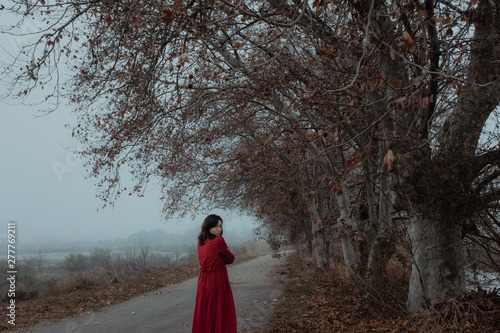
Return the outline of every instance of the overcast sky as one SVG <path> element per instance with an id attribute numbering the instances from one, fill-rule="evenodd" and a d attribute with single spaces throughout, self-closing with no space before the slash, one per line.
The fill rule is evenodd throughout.
<path id="1" fill-rule="evenodd" d="M 159 199 L 160 195 L 155 188 L 150 189 L 143 198 L 124 196 L 117 201 L 116 206 L 98 210 L 104 203 L 96 197 L 95 178 L 86 179 L 86 171 L 81 162 L 72 151 L 78 148 L 78 143 L 69 134 L 64 125 L 71 118 L 68 108 L 62 107 L 49 115 L 38 117 L 37 106 L 10 105 L 3 102 L 0 105 L 0 154 L 2 161 L 0 165 L 0 211 L 4 222 L 15 220 L 18 226 L 18 237 L 30 241 L 36 239 L 113 239 L 117 237 L 125 237 L 134 232 L 164 228 L 168 232 L 182 231 L 201 223 L 204 215 L 210 212 L 200 212 L 200 217 L 196 220 L 173 220 L 165 221 L 161 211 L 163 204 Z M 221 214 L 225 221 L 225 227 L 238 229 L 244 225 L 246 230 L 253 228 L 253 220 L 247 217 L 243 217 L 219 210 L 215 212 Z"/>
<path id="2" fill-rule="evenodd" d="M 55 112 L 40 117 L 38 110 L 42 107 L 22 105 L 18 101 L 1 99 L 0 107 L 0 216 L 5 226 L 5 230 L 0 230 L 0 237 L 6 237 L 6 223 L 10 221 L 17 221 L 18 239 L 28 241 L 54 239 L 66 240 L 87 239 L 113 239 L 117 237 L 124 237 L 141 230 L 154 230 L 162 227 L 168 232 L 175 232 L 185 230 L 200 224 L 208 212 L 200 212 L 200 216 L 195 220 L 175 220 L 165 221 L 161 211 L 163 203 L 159 201 L 160 194 L 154 187 L 149 189 L 144 198 L 124 196 L 118 200 L 114 208 L 109 207 L 96 211 L 104 204 L 96 196 L 95 178 L 86 179 L 86 171 L 82 163 L 72 151 L 78 150 L 78 142 L 70 136 L 71 131 L 63 125 L 67 123 L 74 124 L 75 119 L 67 105 L 62 104 Z M 254 219 L 221 210 L 214 212 L 224 217 L 226 229 L 235 228 L 250 232 L 254 226 Z M 23 39 L 16 39 L 0 34 L 0 60 L 3 64 L 9 61 L 9 54 L 15 54 Z M 2 78 L 0 89 L 0 97 L 5 90 L 8 82 Z M 1 23 L 14 20 L 0 12 Z M 24 31 L 34 30 L 37 21 L 26 27 Z M 33 100 L 41 99 L 39 94 Z"/>

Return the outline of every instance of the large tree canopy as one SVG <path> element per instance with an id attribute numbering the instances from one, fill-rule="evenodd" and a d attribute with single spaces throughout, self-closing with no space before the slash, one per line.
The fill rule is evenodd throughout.
<path id="1" fill-rule="evenodd" d="M 386 264 L 395 251 L 395 240 L 408 239 L 413 266 L 408 307 L 412 312 L 424 308 L 443 296 L 451 296 L 464 290 L 463 236 L 477 241 L 490 250 L 498 250 L 497 202 L 500 154 L 496 118 L 500 96 L 500 0 L 450 1 L 437 0 L 287 1 L 200 0 L 196 1 L 25 1 L 10 1 L 3 11 L 15 12 L 24 20 L 35 19 L 45 24 L 34 43 L 26 46 L 9 68 L 14 91 L 22 95 L 50 81 L 55 84 L 52 94 L 68 94 L 81 120 L 73 131 L 89 149 L 85 152 L 92 174 L 100 178 L 103 198 L 111 199 L 123 192 L 140 192 L 150 178 L 160 179 L 164 189 L 166 214 L 188 211 L 204 201 L 251 210 L 263 218 L 271 235 L 282 235 L 295 244 L 311 241 L 318 265 L 327 268 L 332 239 L 337 239 L 342 248 L 347 276 L 373 279 L 384 274 Z M 130 167 L 138 183 L 134 189 L 121 188 L 118 170 Z M 71 79 L 54 81 L 65 62 Z"/>

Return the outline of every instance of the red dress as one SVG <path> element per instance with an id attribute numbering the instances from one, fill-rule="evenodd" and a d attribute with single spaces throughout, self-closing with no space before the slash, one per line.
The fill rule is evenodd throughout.
<path id="1" fill-rule="evenodd" d="M 198 280 L 195 309 L 194 311 L 192 333 L 236 333 L 236 317 L 233 297 L 227 272 L 226 265 L 231 264 L 234 260 L 234 256 L 228 249 L 227 245 L 222 237 L 214 237 L 216 238 L 206 240 L 204 245 L 198 245 L 198 254 L 201 272 Z"/>

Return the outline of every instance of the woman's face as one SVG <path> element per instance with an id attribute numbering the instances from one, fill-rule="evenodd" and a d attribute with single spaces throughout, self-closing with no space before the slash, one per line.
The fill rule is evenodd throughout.
<path id="1" fill-rule="evenodd" d="M 210 233 L 216 236 L 220 236 L 222 232 L 222 221 L 219 220 L 216 226 L 212 228 L 209 229 Z"/>

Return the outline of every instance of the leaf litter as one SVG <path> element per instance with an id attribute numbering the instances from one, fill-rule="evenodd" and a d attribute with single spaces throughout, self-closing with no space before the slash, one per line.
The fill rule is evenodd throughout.
<path id="1" fill-rule="evenodd" d="M 387 297 L 387 302 L 377 301 L 360 287 L 346 282 L 338 272 L 316 268 L 312 258 L 295 255 L 288 255 L 285 263 L 274 272 L 274 278 L 284 284 L 284 291 L 277 306 L 272 324 L 267 333 L 382 332 L 500 332 L 500 297 L 495 291 L 489 292 L 480 290 L 437 302 L 431 309 L 415 314 L 409 314 L 404 311 L 407 284 L 399 286 L 399 290 L 392 290 L 392 294 Z"/>

